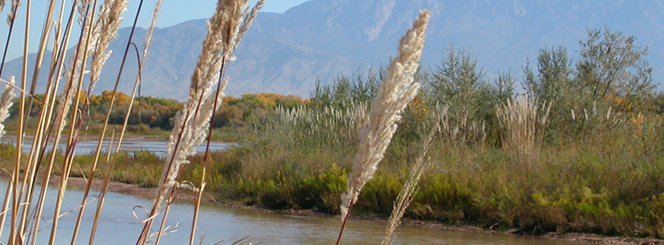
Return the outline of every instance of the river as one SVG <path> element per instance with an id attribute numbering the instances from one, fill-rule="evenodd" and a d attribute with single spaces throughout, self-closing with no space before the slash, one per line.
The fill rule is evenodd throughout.
<path id="1" fill-rule="evenodd" d="M 197 244 L 215 244 L 222 241 L 227 245 L 246 237 L 252 244 L 334 244 L 341 223 L 337 217 L 327 216 L 302 216 L 267 213 L 259 211 L 236 209 L 229 207 L 210 204 L 203 204 L 197 234 Z M 132 209 L 141 217 L 145 217 L 145 213 L 138 206 L 148 207 L 152 204 L 149 199 L 108 192 L 94 244 L 133 244 L 141 229 L 140 221 L 135 218 Z M 399 227 L 395 233 L 397 237 L 394 244 L 459 244 L 482 245 L 577 245 L 582 243 L 521 237 L 498 234 L 473 233 L 450 231 L 434 228 L 412 227 Z M 384 222 L 360 220 L 350 220 L 343 237 L 343 244 L 379 244 L 382 238 L 385 226 Z M 190 229 L 193 206 L 190 202 L 175 202 L 166 224 L 173 226 L 179 224 L 179 230 L 165 235 L 160 244 L 187 244 Z M 53 206 L 56 192 L 53 188 L 49 193 L 45 208 L 44 220 L 37 244 L 46 244 L 50 231 Z M 56 244 L 65 244 L 69 243 L 77 213 L 73 212 L 62 217 L 59 223 Z M 78 206 L 83 194 L 81 190 L 71 189 L 66 193 L 63 211 L 71 210 Z M 83 223 L 77 244 L 87 244 L 93 215 L 92 208 L 88 208 L 84 217 L 88 221 Z M 3 243 L 7 238 L 7 225 L 2 237 Z M 0 189 L 6 189 L 6 182 L 0 182 Z"/>
<path id="2" fill-rule="evenodd" d="M 167 141 L 159 141 L 135 139 L 130 139 L 128 140 L 124 140 L 119 150 L 130 152 L 130 153 L 140 151 L 149 151 L 159 156 L 163 157 L 167 156 Z M 76 150 L 76 155 L 93 153 L 96 149 L 98 144 L 98 140 L 82 140 L 77 143 Z M 219 151 L 232 144 L 233 143 L 210 142 L 210 151 Z M 31 138 L 26 138 L 23 143 L 23 152 L 29 153 L 32 143 L 33 143 Z M 109 140 L 103 140 L 101 152 L 108 152 L 110 143 L 113 143 L 113 148 L 118 142 L 112 142 Z M 0 143 L 15 144 L 15 137 L 4 137 L 0 139 Z M 206 143 L 197 146 L 196 149 L 199 152 L 204 152 L 206 148 Z M 64 143 L 59 143 L 57 149 L 63 151 L 65 150 L 66 146 Z M 49 153 L 52 149 L 53 145 L 50 141 L 46 148 Z"/>

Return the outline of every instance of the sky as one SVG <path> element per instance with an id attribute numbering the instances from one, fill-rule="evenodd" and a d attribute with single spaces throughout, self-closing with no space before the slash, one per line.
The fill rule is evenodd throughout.
<path id="1" fill-rule="evenodd" d="M 164 0 L 161 13 L 157 25 L 159 27 L 167 27 L 189 20 L 194 19 L 209 18 L 215 10 L 217 0 Z M 269 12 L 282 13 L 292 7 L 301 4 L 307 0 L 267 0 L 261 12 Z M 127 12 L 135 13 L 138 5 L 138 0 L 130 0 L 130 5 Z M 139 22 L 145 23 L 143 26 L 149 25 L 151 13 L 144 15 L 144 19 Z M 154 9 L 154 4 L 155 0 L 146 0 L 143 4 L 150 2 L 150 7 L 146 9 L 150 12 Z M 259 0 L 249 0 L 249 4 L 252 6 Z M 123 26 L 131 26 L 131 22 L 127 21 Z"/>
<path id="2" fill-rule="evenodd" d="M 197 19 L 210 18 L 214 11 L 216 6 L 216 0 L 163 0 L 162 8 L 157 23 L 157 27 L 162 28 L 172 26 L 188 20 Z M 37 51 L 47 7 L 49 0 L 31 0 L 31 18 L 29 38 L 29 52 L 32 53 Z M 19 8 L 7 57 L 7 61 L 20 57 L 23 52 L 24 35 L 27 0 L 21 0 L 22 4 Z M 268 12 L 281 13 L 308 0 L 267 0 L 261 12 Z M 145 27 L 149 26 L 152 14 L 156 0 L 144 0 L 141 16 L 138 22 L 138 26 Z M 4 51 L 4 46 L 9 28 L 5 20 L 10 8 L 8 1 L 7 5 L 0 15 L 0 51 Z M 138 0 L 129 0 L 128 8 L 124 15 L 125 19 L 121 26 L 126 27 L 131 26 L 140 1 Z M 71 8 L 71 3 L 74 0 L 65 0 L 66 8 Z M 252 6 L 259 0 L 249 0 L 249 4 Z M 56 0 L 58 10 L 62 0 Z M 104 0 L 98 0 L 100 3 Z"/>

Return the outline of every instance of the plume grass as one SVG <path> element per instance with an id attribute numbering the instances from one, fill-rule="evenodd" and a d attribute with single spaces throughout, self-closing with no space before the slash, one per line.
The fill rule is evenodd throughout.
<path id="1" fill-rule="evenodd" d="M 431 130 L 428 136 L 421 145 L 422 145 L 422 149 L 418 157 L 412 167 L 408 178 L 404 184 L 397 198 L 394 202 L 393 209 L 389 219 L 384 238 L 382 242 L 383 245 L 391 244 L 393 238 L 392 235 L 394 231 L 398 226 L 406 210 L 414 198 L 418 188 L 417 186 L 422 175 L 425 171 L 431 168 L 431 162 L 427 155 L 434 137 L 439 128 L 438 124 L 431 129 Z"/>
<path id="2" fill-rule="evenodd" d="M 192 75 L 188 100 L 181 111 L 176 116 L 173 130 L 168 141 L 168 157 L 162 173 L 157 195 L 152 209 L 136 244 L 145 244 L 149 235 L 150 228 L 163 202 L 168 200 L 161 227 L 164 226 L 170 202 L 174 196 L 174 191 L 178 184 L 179 173 L 183 164 L 189 164 L 187 157 L 195 154 L 195 146 L 207 139 L 211 117 L 221 104 L 224 89 L 228 81 L 224 76 L 224 65 L 233 60 L 233 51 L 255 17 L 263 2 L 262 0 L 248 14 L 247 0 L 219 0 L 214 14 L 208 22 L 208 33 L 203 42 L 203 48 L 198 58 L 196 67 Z M 218 92 L 213 93 L 212 89 L 216 83 Z M 161 228 L 157 235 L 157 241 L 162 233 Z"/>
<path id="3" fill-rule="evenodd" d="M 12 86 L 10 86 L 14 84 L 14 77 L 11 77 L 9 81 L 8 82 L 9 84 L 5 86 L 3 93 L 0 96 L 0 138 L 2 138 L 6 132 L 4 131 L 5 126 L 3 123 L 9 116 L 9 110 L 13 103 L 12 100 L 13 99 L 15 95 L 14 90 Z"/>
<path id="4" fill-rule="evenodd" d="M 361 139 L 360 148 L 355 158 L 352 171 L 347 182 L 346 192 L 341 197 L 342 201 L 340 206 L 342 222 L 342 226 L 337 243 L 339 243 L 352 206 L 357 199 L 362 188 L 373 176 L 397 128 L 397 122 L 401 119 L 401 115 L 409 102 L 417 95 L 420 84 L 415 81 L 413 76 L 417 71 L 424 44 L 424 38 L 430 15 L 429 11 L 425 10 L 420 12 L 412 27 L 400 41 L 399 50 L 399 55 L 392 61 L 388 70 L 388 75 L 380 85 L 377 94 L 371 105 L 368 126 L 361 130 Z"/>
<path id="5" fill-rule="evenodd" d="M 526 168 L 538 162 L 542 144 L 543 132 L 546 126 L 548 116 L 551 106 L 545 104 L 540 107 L 535 98 L 522 95 L 513 99 L 509 99 L 504 105 L 497 108 L 497 114 L 500 123 L 506 131 L 503 141 L 503 146 L 516 163 Z"/>

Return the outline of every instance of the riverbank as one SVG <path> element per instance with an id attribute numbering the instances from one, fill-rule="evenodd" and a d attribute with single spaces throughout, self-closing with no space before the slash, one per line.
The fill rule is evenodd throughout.
<path id="1" fill-rule="evenodd" d="M 664 244 L 661 240 L 609 238 L 592 235 L 577 235 L 593 233 L 619 237 L 617 231 L 611 234 L 601 230 L 573 230 L 584 222 L 595 227 L 609 226 L 611 219 L 633 225 L 644 224 L 657 228 L 657 223 L 646 223 L 640 213 L 650 212 L 653 217 L 659 213 L 657 197 L 643 199 L 634 204 L 610 202 L 610 189 L 584 187 L 599 182 L 588 182 L 603 174 L 621 170 L 613 164 L 614 169 L 601 168 L 609 163 L 594 164 L 592 173 L 587 165 L 598 158 L 587 158 L 592 152 L 577 152 L 579 161 L 569 161 L 540 165 L 525 172 L 516 171 L 493 151 L 476 152 L 477 158 L 459 160 L 458 156 L 468 154 L 449 148 L 441 153 L 451 157 L 423 178 L 420 190 L 406 217 L 406 225 L 434 227 L 449 230 L 517 235 L 611 244 Z M 249 152 L 246 147 L 231 147 L 225 152 L 212 152 L 213 162 L 209 170 L 211 178 L 206 189 L 210 194 L 208 201 L 227 206 L 263 212 L 334 217 L 340 193 L 345 186 L 347 170 L 334 162 L 349 162 L 348 155 L 320 150 L 306 154 L 290 154 L 276 146 L 257 155 Z M 117 155 L 109 191 L 149 198 L 154 194 L 164 159 L 150 152 L 125 153 Z M 375 178 L 364 189 L 353 218 L 383 220 L 389 214 L 393 200 L 402 184 L 404 172 L 389 170 L 402 168 L 395 165 L 391 155 L 382 166 L 390 166 L 379 170 Z M 81 172 L 90 168 L 92 155 L 80 155 L 75 158 L 70 187 L 81 188 L 85 185 Z M 202 156 L 193 156 L 192 163 L 184 166 L 182 179 L 194 182 L 199 178 Z M 0 163 L 10 158 L 14 151 L 11 146 L 0 143 Z M 632 186 L 643 182 L 643 178 L 632 178 L 620 183 Z M 647 171 L 633 168 L 630 174 L 639 173 L 657 175 L 658 171 Z M 476 219 L 481 216 L 514 220 L 508 223 L 486 219 Z M 577 177 L 560 177 L 561 169 L 568 173 L 577 173 Z M 180 194 L 180 199 L 193 200 L 193 194 Z M 279 162 L 264 162 L 266 155 Z M 525 222 L 538 222 L 538 226 L 525 226 Z M 647 187 L 647 182 L 640 187 L 632 188 L 632 192 Z M 93 187 L 101 187 L 100 180 L 94 180 Z M 572 183 L 563 183 L 564 179 L 577 179 Z M 547 155 L 568 155 L 550 151 Z M 545 223 L 553 218 L 560 223 Z M 54 176 L 61 174 L 56 166 Z M 632 237 L 648 237 L 643 233 Z M 623 210 L 642 210 L 632 213 Z M 616 182 L 608 177 L 601 179 Z M 106 169 L 103 163 L 98 169 Z M 529 178 L 536 173 L 538 178 Z M 620 189 L 628 186 L 615 186 Z M 645 226 L 633 226 L 641 229 Z"/>
<path id="2" fill-rule="evenodd" d="M 536 235 L 522 234 L 519 230 L 499 231 L 488 229 L 484 229 L 472 226 L 462 225 L 450 225 L 434 222 L 411 220 L 404 220 L 402 225 L 414 227 L 424 227 L 440 229 L 452 231 L 475 233 L 500 234 L 527 237 L 571 241 L 583 243 L 627 245 L 647 245 L 664 244 L 664 240 L 655 239 L 633 238 L 609 237 L 590 234 L 576 233 L 562 233 L 552 232 Z M 324 216 L 335 217 L 335 215 L 326 214 L 309 210 L 279 210 L 271 209 L 257 205 L 242 205 L 234 202 L 222 201 L 216 200 L 208 196 L 204 201 L 210 203 L 227 206 L 238 209 L 250 210 L 260 212 L 307 216 Z M 122 194 L 147 198 L 154 198 L 158 188 L 147 188 L 132 184 L 113 182 L 108 184 L 108 191 Z M 87 180 L 80 177 L 70 177 L 68 183 L 68 188 L 83 189 L 87 186 Z M 373 215 L 353 215 L 351 219 L 359 219 L 386 222 L 384 217 Z M 194 202 L 196 193 L 185 191 L 178 194 L 178 199 L 186 201 Z M 93 179 L 91 187 L 95 190 L 100 190 L 103 183 L 101 179 Z M 53 176 L 50 181 L 51 184 L 58 184 L 60 180 L 60 176 Z"/>

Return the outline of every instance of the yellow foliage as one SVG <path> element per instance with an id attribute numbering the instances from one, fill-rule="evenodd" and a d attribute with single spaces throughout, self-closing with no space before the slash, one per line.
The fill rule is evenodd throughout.
<path id="1" fill-rule="evenodd" d="M 111 91 L 105 90 L 99 95 L 91 95 L 90 98 L 90 105 L 94 106 L 111 103 L 110 102 L 113 96 L 113 92 Z M 128 104 L 131 99 L 130 97 L 125 94 L 121 92 L 117 92 L 116 95 L 117 93 L 114 103 L 115 106 L 121 106 L 127 104 Z"/>

